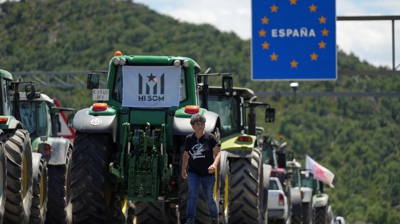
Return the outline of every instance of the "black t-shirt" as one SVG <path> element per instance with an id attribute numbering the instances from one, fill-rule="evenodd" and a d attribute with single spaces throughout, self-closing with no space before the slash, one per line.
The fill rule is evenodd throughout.
<path id="1" fill-rule="evenodd" d="M 214 163 L 213 149 L 218 143 L 217 139 L 216 139 L 215 135 L 206 132 L 201 138 L 197 138 L 194 133 L 186 136 L 185 143 L 185 151 L 188 151 L 190 157 L 188 161 L 189 172 L 193 173 L 197 175 L 202 176 L 214 175 L 214 173 L 208 173 L 208 167 Z"/>

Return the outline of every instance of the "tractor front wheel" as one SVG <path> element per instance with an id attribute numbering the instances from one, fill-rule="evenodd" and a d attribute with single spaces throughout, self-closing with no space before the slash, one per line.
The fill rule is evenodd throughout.
<path id="1" fill-rule="evenodd" d="M 72 153 L 71 184 L 71 200 L 73 207 L 73 211 L 74 223 L 111 223 L 114 217 L 120 216 L 115 214 L 115 209 L 116 201 L 119 201 L 118 196 L 113 193 L 111 184 L 108 178 L 109 173 L 108 171 L 110 162 L 109 160 L 113 143 L 109 135 L 100 133 L 85 133 L 77 132 L 74 142 L 74 149 Z M 123 215 L 121 209 L 120 212 L 121 218 Z"/>
<path id="2" fill-rule="evenodd" d="M 8 131 L 0 137 L 0 141 L 4 142 L 7 161 L 7 185 L 5 209 L 5 213 L 3 222 L 8 223 L 25 223 L 29 220 L 32 201 L 32 185 L 33 181 L 32 166 L 32 159 L 31 140 L 29 136 L 29 132 L 21 129 Z"/>

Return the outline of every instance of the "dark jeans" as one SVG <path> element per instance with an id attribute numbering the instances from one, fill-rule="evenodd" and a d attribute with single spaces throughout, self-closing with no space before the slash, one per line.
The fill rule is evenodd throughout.
<path id="1" fill-rule="evenodd" d="M 187 177 L 189 191 L 187 203 L 186 219 L 190 219 L 189 218 L 194 220 L 196 216 L 197 199 L 199 195 L 200 185 L 201 185 L 204 193 L 205 199 L 207 203 L 211 219 L 212 218 L 218 218 L 218 211 L 217 204 L 213 196 L 214 185 L 215 179 L 215 175 L 205 176 L 207 177 L 201 177 L 195 174 L 189 172 Z"/>

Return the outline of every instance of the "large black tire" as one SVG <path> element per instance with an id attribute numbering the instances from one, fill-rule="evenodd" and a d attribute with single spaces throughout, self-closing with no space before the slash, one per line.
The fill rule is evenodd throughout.
<path id="1" fill-rule="evenodd" d="M 70 186 L 70 180 L 72 160 L 72 150 L 73 149 L 69 148 L 67 154 L 65 164 L 61 165 L 48 165 L 49 179 L 49 193 L 48 208 L 46 216 L 47 223 L 69 224 L 72 223 L 72 210 Z"/>
<path id="2" fill-rule="evenodd" d="M 5 153 L 4 144 L 0 142 L 0 223 L 3 223 L 4 211 L 5 207 L 6 195 L 6 191 L 7 183 L 6 181 L 7 177 L 6 160 Z"/>
<path id="3" fill-rule="evenodd" d="M 32 201 L 32 185 L 33 181 L 32 168 L 32 157 L 31 140 L 28 131 L 19 129 L 17 130 L 8 130 L 4 135 L 0 136 L 0 140 L 5 144 L 5 149 L 7 161 L 7 189 L 6 194 L 7 194 L 5 206 L 5 213 L 3 223 L 27 223 L 29 220 Z"/>
<path id="4" fill-rule="evenodd" d="M 303 220 L 303 224 L 311 224 L 312 216 L 312 203 L 310 202 L 306 203 L 302 203 L 302 210 Z"/>
<path id="5" fill-rule="evenodd" d="M 48 198 L 48 174 L 47 163 L 45 159 L 40 157 L 42 155 L 36 152 L 33 156 L 33 175 L 34 173 L 33 180 L 33 191 L 32 202 L 31 213 L 29 223 L 34 224 L 41 224 L 45 223 L 46 217 L 47 206 Z M 40 156 L 35 156 L 35 154 L 39 154 Z M 37 157 L 37 159 L 34 158 Z"/>
<path id="6" fill-rule="evenodd" d="M 158 223 L 162 224 L 163 223 L 167 223 L 166 216 L 164 210 L 164 203 L 162 202 L 136 202 L 134 203 L 135 207 L 135 210 L 136 224 Z"/>
<path id="7" fill-rule="evenodd" d="M 71 184 L 71 200 L 73 207 L 73 213 L 74 223 L 112 223 L 114 217 L 116 217 L 114 206 L 118 200 L 117 196 L 111 190 L 111 186 L 107 179 L 110 160 L 109 162 L 112 145 L 112 140 L 110 136 L 106 134 L 96 133 L 85 133 L 77 132 L 74 142 L 74 149 L 72 155 Z M 120 210 L 121 215 L 122 211 Z"/>
<path id="8" fill-rule="evenodd" d="M 261 217 L 259 204 L 260 200 L 258 196 L 259 192 L 261 192 L 259 188 L 263 182 L 262 179 L 263 178 L 260 172 L 262 165 L 261 149 L 254 148 L 251 154 L 251 158 L 235 158 L 231 159 L 229 175 L 229 201 L 228 205 L 229 223 L 238 223 L 242 224 L 247 223 L 258 223 L 258 219 Z"/>
<path id="9" fill-rule="evenodd" d="M 126 223 L 129 224 L 134 224 L 136 222 L 135 219 L 135 211 L 136 209 L 134 205 L 134 202 L 130 201 L 128 203 L 128 211 L 126 219 Z"/>
<path id="10" fill-rule="evenodd" d="M 325 207 L 318 207 L 313 209 L 313 224 L 329 224 L 328 219 L 328 210 L 327 206 L 323 206 Z"/>

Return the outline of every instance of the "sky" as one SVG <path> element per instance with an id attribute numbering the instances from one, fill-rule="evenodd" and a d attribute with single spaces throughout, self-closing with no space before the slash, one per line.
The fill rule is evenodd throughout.
<path id="1" fill-rule="evenodd" d="M 162 14 L 170 16 L 182 22 L 187 22 L 197 24 L 210 24 L 224 32 L 234 32 L 241 38 L 245 40 L 251 39 L 251 0 L 145 0 L 133 0 L 134 2 L 143 4 L 156 11 Z M 382 66 L 393 67 L 392 52 L 392 21 L 389 20 L 385 21 L 336 21 L 336 42 L 340 49 L 348 54 L 352 53 L 363 60 L 376 66 Z M 400 0 L 336 0 L 336 16 L 384 16 L 391 15 L 400 16 Z M 400 70 L 400 19 L 394 22 L 395 46 L 395 67 L 399 66 L 396 70 Z"/>

